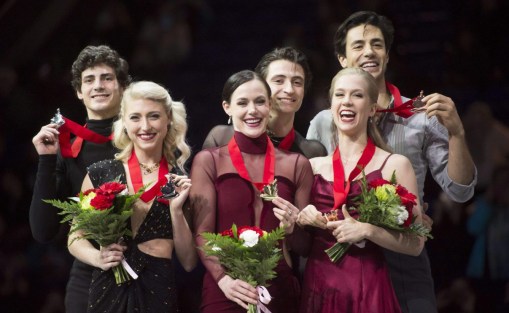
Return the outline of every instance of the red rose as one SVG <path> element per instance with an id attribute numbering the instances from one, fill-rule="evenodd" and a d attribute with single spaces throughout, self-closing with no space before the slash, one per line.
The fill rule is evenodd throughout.
<path id="1" fill-rule="evenodd" d="M 416 203 L 416 196 L 408 191 L 406 188 L 400 185 L 397 185 L 396 188 L 396 192 L 399 196 L 401 200 L 402 205 L 409 207 L 407 206 L 409 206 L 413 207 Z"/>
<path id="2" fill-rule="evenodd" d="M 97 193 L 103 194 L 106 195 L 114 195 L 119 193 L 126 189 L 126 185 L 116 182 L 107 182 L 99 187 Z"/>
<path id="3" fill-rule="evenodd" d="M 238 235 L 240 236 L 244 231 L 249 230 L 255 231 L 261 237 L 263 237 L 263 230 L 255 226 L 243 226 L 239 228 L 238 229 Z"/>
<path id="4" fill-rule="evenodd" d="M 91 200 L 90 204 L 96 209 L 101 211 L 109 208 L 113 205 L 114 195 L 108 195 L 98 194 Z"/>
<path id="5" fill-rule="evenodd" d="M 234 238 L 233 231 L 230 229 L 226 229 L 228 230 L 225 230 L 222 232 L 221 233 L 222 236 L 226 236 L 229 237 Z"/>
<path id="6" fill-rule="evenodd" d="M 375 179 L 369 182 L 368 184 L 371 188 L 375 188 L 383 185 L 390 184 L 390 182 L 384 179 L 380 178 L 379 179 Z"/>

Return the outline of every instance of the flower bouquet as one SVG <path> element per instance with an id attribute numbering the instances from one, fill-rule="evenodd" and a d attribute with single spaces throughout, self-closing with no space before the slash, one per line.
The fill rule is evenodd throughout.
<path id="1" fill-rule="evenodd" d="M 122 241 L 127 236 L 133 236 L 128 226 L 127 228 L 127 223 L 132 214 L 132 204 L 139 198 L 145 189 L 140 187 L 140 191 L 133 195 L 129 195 L 127 191 L 127 186 L 116 181 L 105 183 L 99 187 L 79 193 L 78 197 L 70 197 L 71 201 L 66 202 L 58 200 L 42 200 L 62 210 L 58 213 L 64 216 L 60 223 L 71 222 L 70 235 L 78 230 L 82 231 L 81 239 L 95 240 L 100 246 L 105 246 Z M 130 279 L 128 272 L 125 267 L 127 267 L 133 278 L 137 278 L 136 272 L 132 271 L 127 263 L 123 260 L 122 264 L 112 268 L 115 278 L 116 283 L 120 284 Z M 70 244 L 74 243 L 75 238 Z"/>
<path id="2" fill-rule="evenodd" d="M 416 196 L 396 182 L 396 177 L 394 172 L 390 181 L 383 179 L 377 179 L 368 183 L 363 171 L 363 176 L 360 181 L 361 183 L 361 194 L 354 199 L 355 207 L 347 210 L 356 211 L 359 213 L 358 221 L 375 225 L 381 227 L 402 232 L 409 232 L 421 236 L 429 238 L 433 238 L 429 230 L 421 224 L 414 224 L 415 217 L 412 213 L 412 209 L 416 203 Z M 337 243 L 325 251 L 332 262 L 336 262 L 342 258 L 351 245 L 350 243 Z"/>
<path id="3" fill-rule="evenodd" d="M 263 286 L 267 286 L 267 281 L 276 277 L 275 268 L 282 256 L 281 250 L 278 246 L 278 242 L 284 238 L 284 229 L 279 227 L 270 232 L 264 231 L 257 227 L 249 226 L 245 226 L 237 228 L 235 223 L 231 228 L 218 234 L 205 232 L 202 235 L 208 242 L 201 247 L 207 256 L 214 256 L 218 258 L 220 263 L 225 269 L 226 273 L 233 278 L 242 280 L 257 288 L 262 300 L 257 305 L 249 304 L 248 312 L 253 313 L 257 312 L 257 306 L 264 307 L 263 303 L 267 304 L 270 300 L 270 296 Z M 263 296 L 268 297 L 267 301 L 263 301 Z"/>

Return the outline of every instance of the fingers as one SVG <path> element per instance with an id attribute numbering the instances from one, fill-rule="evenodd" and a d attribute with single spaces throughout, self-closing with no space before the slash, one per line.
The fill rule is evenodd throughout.
<path id="1" fill-rule="evenodd" d="M 322 229 L 326 229 L 327 227 L 327 218 L 312 205 L 307 205 L 298 215 L 297 223 L 302 226 L 308 225 L 311 226 L 317 227 Z"/>
<path id="2" fill-rule="evenodd" d="M 344 242 L 348 242 L 348 237 L 347 239 L 346 233 L 347 233 L 344 227 L 345 222 L 346 221 L 343 220 L 339 221 L 327 222 L 327 228 L 331 230 L 332 230 L 332 234 L 336 239 L 340 243 Z"/>
<path id="3" fill-rule="evenodd" d="M 424 214 L 422 214 L 422 223 L 425 227 L 431 231 L 432 230 L 433 220 L 428 215 Z"/>
<path id="4" fill-rule="evenodd" d="M 124 257 L 124 252 L 127 248 L 125 246 L 117 244 L 113 244 L 106 247 L 101 247 L 99 255 L 99 267 L 103 270 L 107 270 L 115 266 L 119 265 Z"/>
<path id="5" fill-rule="evenodd" d="M 167 177 L 172 180 L 173 184 L 175 185 L 175 189 L 178 194 L 170 203 L 170 210 L 174 210 L 176 208 L 182 209 L 182 207 L 189 194 L 191 186 L 192 186 L 191 179 L 186 175 L 169 174 Z"/>
<path id="6" fill-rule="evenodd" d="M 275 198 L 271 202 L 277 206 L 273 208 L 274 215 L 281 221 L 281 226 L 285 228 L 288 232 L 292 232 L 294 224 L 297 220 L 297 218 L 299 211 L 293 204 L 279 197 Z"/>
<path id="7" fill-rule="evenodd" d="M 432 93 L 421 100 L 427 104 L 417 112 L 425 111 L 428 118 L 435 116 L 442 125 L 446 127 L 449 132 L 451 136 L 460 135 L 463 133 L 463 126 L 455 105 L 452 99 L 446 96 L 436 93 Z"/>
<path id="8" fill-rule="evenodd" d="M 234 301 L 238 303 L 246 309 L 249 307 L 246 303 L 256 304 L 257 302 L 258 295 L 255 288 L 243 281 L 238 279 L 234 280 L 232 288 L 232 296 Z"/>
<path id="9" fill-rule="evenodd" d="M 435 115 L 442 113 L 452 113 L 456 111 L 455 105 L 451 98 L 445 96 L 437 93 L 434 93 L 423 98 L 423 102 L 427 104 L 422 108 L 424 108 L 429 117 Z"/>
<path id="10" fill-rule="evenodd" d="M 56 128 L 56 124 L 48 124 L 50 125 L 43 126 L 37 135 L 33 137 L 32 141 L 34 145 L 41 144 L 52 144 L 58 141 L 58 135 L 60 134 L 58 130 Z"/>
<path id="11" fill-rule="evenodd" d="M 181 187 L 179 188 L 185 189 L 189 188 L 191 184 L 191 179 L 186 175 L 169 174 L 168 180 L 169 179 L 171 179 L 176 187 Z"/>
<path id="12" fill-rule="evenodd" d="M 245 309 L 249 308 L 248 307 L 248 303 L 257 304 L 258 299 L 258 295 L 255 288 L 248 284 L 248 283 L 238 279 L 233 279 L 227 275 L 220 279 L 218 283 L 220 288 L 228 299 L 236 303 Z"/>
<path id="13" fill-rule="evenodd" d="M 278 210 L 279 209 L 280 209 L 285 217 L 295 217 L 296 219 L 296 216 L 299 212 L 298 208 L 297 208 L 290 202 L 280 197 L 276 197 L 276 198 L 272 200 L 272 203 L 276 205 Z"/>
<path id="14" fill-rule="evenodd" d="M 342 207 L 342 211 L 344 218 L 345 219 L 352 218 L 347 209 L 345 204 L 344 203 Z"/>

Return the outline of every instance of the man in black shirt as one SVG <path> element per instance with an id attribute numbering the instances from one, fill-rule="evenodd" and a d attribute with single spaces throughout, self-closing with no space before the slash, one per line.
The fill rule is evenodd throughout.
<path id="1" fill-rule="evenodd" d="M 64 198 L 78 195 L 89 165 L 101 160 L 113 158 L 115 150 L 110 141 L 103 143 L 95 143 L 84 138 L 77 136 L 71 144 L 72 155 L 64 157 L 60 151 L 59 132 L 57 124 L 51 123 L 42 127 L 40 131 L 34 136 L 32 141 L 39 156 L 38 168 L 29 215 L 30 225 L 34 239 L 43 243 L 49 243 L 57 237 L 61 226 L 57 208 L 42 201 L 44 199 Z M 127 62 L 114 50 L 107 46 L 87 46 L 80 53 L 72 66 L 72 85 L 87 111 L 86 128 L 99 136 L 106 137 L 111 135 L 113 121 L 118 114 L 123 91 L 130 82 Z M 70 275 L 66 290 L 65 302 L 66 312 L 86 312 L 87 308 L 88 290 L 91 279 L 92 267 L 75 260 Z"/>

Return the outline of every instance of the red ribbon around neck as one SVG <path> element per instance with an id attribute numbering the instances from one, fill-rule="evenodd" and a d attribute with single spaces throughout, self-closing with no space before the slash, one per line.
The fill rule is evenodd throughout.
<path id="1" fill-rule="evenodd" d="M 333 166 L 334 178 L 333 187 L 334 201 L 334 205 L 332 209 L 340 209 L 340 206 L 346 202 L 346 198 L 349 192 L 350 186 L 351 181 L 361 173 L 361 172 L 370 161 L 374 155 L 376 147 L 369 137 L 367 144 L 363 151 L 363 152 L 355 167 L 350 174 L 347 181 L 345 181 L 345 176 L 343 164 L 341 160 L 341 155 L 338 146 L 335 150 L 333 154 Z"/>
<path id="2" fill-rule="evenodd" d="M 289 133 L 285 136 L 278 146 L 278 148 L 287 151 L 289 151 L 293 144 L 295 139 L 295 131 L 293 127 L 292 128 Z"/>
<path id="3" fill-rule="evenodd" d="M 417 98 L 411 99 L 403 103 L 401 95 L 399 89 L 394 85 L 386 81 L 386 86 L 389 91 L 394 99 L 394 104 L 393 108 L 387 109 L 381 109 L 376 112 L 392 112 L 399 116 L 404 117 L 402 118 L 407 118 L 413 115 L 415 113 L 411 110 L 414 109 L 413 103 Z"/>
<path id="4" fill-rule="evenodd" d="M 96 133 L 89 129 L 76 123 L 68 118 L 62 117 L 64 119 L 65 123 L 58 129 L 60 133 L 59 137 L 59 141 L 60 149 L 61 153 L 64 158 L 76 158 L 80 151 L 84 140 L 98 144 L 105 143 L 112 140 L 112 135 L 107 137 Z M 71 133 L 77 136 L 71 146 L 70 137 Z"/>
<path id="5" fill-rule="evenodd" d="M 161 187 L 165 185 L 167 181 L 167 179 L 165 175 L 169 173 L 168 164 L 164 156 L 161 159 L 159 168 L 158 173 L 158 179 L 157 183 L 143 193 L 140 198 L 143 201 L 147 203 L 154 199 L 157 195 L 158 196 L 162 195 Z M 131 180 L 135 193 L 143 186 L 143 181 L 140 167 L 138 159 L 134 150 L 133 149 L 131 156 L 128 161 L 128 166 Z"/>
<path id="6" fill-rule="evenodd" d="M 253 182 L 251 179 L 246 167 L 234 135 L 228 144 L 228 149 L 232 163 L 240 176 L 253 184 L 260 191 L 262 191 L 264 186 L 269 184 L 274 181 L 275 169 L 275 150 L 273 145 L 269 138 L 267 138 L 267 146 L 265 155 L 265 159 L 263 173 L 263 182 Z"/>

